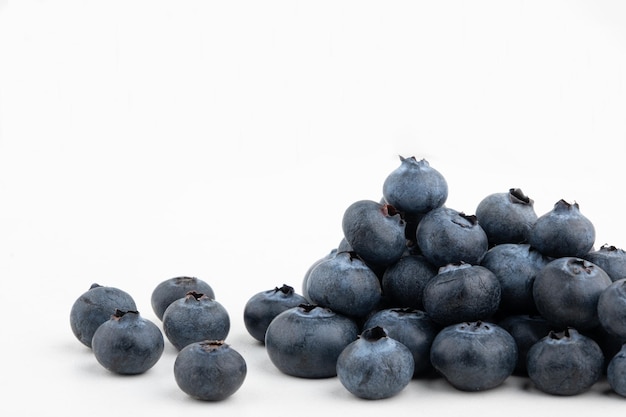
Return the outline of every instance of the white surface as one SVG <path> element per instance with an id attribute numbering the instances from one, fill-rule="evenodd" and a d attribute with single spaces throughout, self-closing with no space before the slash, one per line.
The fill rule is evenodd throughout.
<path id="1" fill-rule="evenodd" d="M 605 383 L 578 397 L 554 398 L 523 387 L 526 382 L 513 377 L 496 390 L 473 394 L 458 392 L 442 382 L 413 381 L 398 397 L 378 402 L 360 401 L 346 392 L 337 379 L 310 381 L 283 376 L 271 364 L 262 347 L 246 334 L 242 319 L 243 305 L 252 294 L 285 283 L 298 287 L 307 268 L 340 242 L 342 211 L 356 199 L 380 199 L 384 177 L 399 165 L 398 155 L 424 157 L 449 180 L 450 194 L 447 205 L 470 214 L 485 195 L 518 186 L 534 200 L 537 214 L 546 213 L 559 198 L 575 201 L 596 226 L 598 243 L 626 247 L 626 225 L 623 221 L 623 148 L 626 138 L 626 9 L 620 1 L 399 2 L 339 1 L 176 1 L 0 1 L 0 298 L 3 304 L 0 415 L 163 415 L 218 412 L 222 415 L 291 415 L 296 410 L 313 410 L 317 415 L 433 413 L 473 415 L 530 415 L 552 409 L 572 415 L 624 411 L 624 399 L 606 393 Z M 174 383 L 172 368 L 175 352 L 169 344 L 159 363 L 143 376 L 119 377 L 106 372 L 70 332 L 69 311 L 74 300 L 94 282 L 121 288 L 133 294 L 144 317 L 156 320 L 148 298 L 160 281 L 177 275 L 194 275 L 208 281 L 231 315 L 232 327 L 228 340 L 248 361 L 248 376 L 240 391 L 223 403 L 202 403 L 187 398 Z"/>

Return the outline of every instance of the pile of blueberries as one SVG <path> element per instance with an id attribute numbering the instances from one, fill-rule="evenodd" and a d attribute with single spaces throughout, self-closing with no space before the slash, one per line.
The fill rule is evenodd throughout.
<path id="1" fill-rule="evenodd" d="M 445 206 L 449 190 L 445 178 L 425 160 L 400 157 L 401 163 L 384 181 L 381 200 L 356 201 L 345 210 L 342 222 L 343 238 L 335 249 L 312 264 L 304 276 L 301 295 L 287 285 L 253 295 L 245 306 L 244 321 L 249 333 L 264 345 L 271 362 L 284 374 L 305 378 L 337 377 L 348 392 L 365 399 L 389 398 L 404 389 L 412 379 L 442 377 L 454 388 L 464 391 L 481 391 L 497 387 L 513 374 L 528 378 L 538 391 L 566 397 L 583 393 L 605 376 L 613 392 L 626 397 L 626 251 L 607 245 L 594 250 L 595 232 L 592 222 L 582 214 L 577 203 L 557 201 L 552 210 L 538 217 L 534 209 L 534 201 L 517 188 L 485 196 L 472 216 Z"/>

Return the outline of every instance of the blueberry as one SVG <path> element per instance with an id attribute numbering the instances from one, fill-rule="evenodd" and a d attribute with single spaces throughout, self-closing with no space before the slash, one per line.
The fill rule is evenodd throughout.
<path id="1" fill-rule="evenodd" d="M 184 347 L 177 355 L 174 365 L 174 374 L 176 383 L 183 392 L 196 399 L 207 401 L 222 401 L 234 394 L 243 384 L 247 374 L 247 367 L 245 359 L 235 350 L 221 340 L 207 340 L 192 343 Z"/>
<path id="2" fill-rule="evenodd" d="M 437 334 L 431 347 L 431 361 L 435 369 L 455 388 L 462 391 L 481 391 L 494 388 L 502 384 L 512 373 L 515 367 L 517 358 L 517 347 L 514 339 L 509 333 L 496 324 L 479 321 L 459 323 L 446 327 Z"/>
<path id="3" fill-rule="evenodd" d="M 282 372 L 288 375 L 305 378 L 324 378 L 336 376 L 336 366 L 338 357 L 344 348 L 358 337 L 359 329 L 356 323 L 352 319 L 336 313 L 329 309 L 309 304 L 304 304 L 285 311 L 276 316 L 267 328 L 265 342 L 266 351 L 272 363 Z"/>
<path id="4" fill-rule="evenodd" d="M 227 310 L 217 301 L 207 295 L 191 291 L 184 297 L 171 303 L 163 313 L 163 330 L 169 341 L 179 350 L 191 343 L 206 340 L 224 340 L 230 331 L 230 319 Z"/>
<path id="5" fill-rule="evenodd" d="M 439 273 L 428 282 L 423 292 L 424 309 L 433 320 L 439 324 L 445 326 L 460 322 L 484 320 L 491 318 L 496 312 L 500 303 L 501 290 L 499 282 L 494 273 L 480 265 L 460 264 L 450 264 L 445 267 L 440 268 Z"/>
<path id="6" fill-rule="evenodd" d="M 488 238 L 484 231 L 477 221 L 476 216 L 468 215 L 445 206 L 431 211 L 422 218 L 416 229 L 416 241 L 422 253 L 428 261 L 438 267 L 453 263 L 463 262 L 473 264 L 479 264 L 488 249 Z"/>
<path id="7" fill-rule="evenodd" d="M 511 188 L 508 192 L 494 193 L 487 196 L 478 204 L 475 213 L 478 221 L 485 232 L 491 245 L 506 243 L 513 243 L 517 244 L 526 242 L 530 228 L 534 224 L 538 217 L 534 209 L 534 201 L 527 196 L 518 188 Z"/>
<path id="8" fill-rule="evenodd" d="M 380 282 L 377 276 L 363 261 L 355 252 L 339 252 L 333 257 L 321 262 L 310 272 L 307 282 L 307 294 L 312 303 L 328 308 L 338 313 L 352 317 L 364 317 L 374 309 L 381 302 L 382 294 Z"/>
<path id="9" fill-rule="evenodd" d="M 87 347 L 91 347 L 93 336 L 99 326 L 110 319 L 117 309 L 122 310 L 137 310 L 135 302 L 131 296 L 124 291 L 114 287 L 104 286 L 94 283 L 89 289 L 76 299 L 72 306 L 70 313 L 70 325 L 73 333 L 79 341 Z"/>
<path id="10" fill-rule="evenodd" d="M 284 284 L 280 287 L 275 287 L 274 289 L 260 292 L 252 296 L 245 304 L 243 314 L 244 324 L 249 334 L 255 339 L 264 343 L 266 330 L 273 318 L 280 313 L 290 308 L 296 307 L 301 304 L 307 303 L 307 301 L 303 296 L 296 293 L 293 287 Z"/>
<path id="11" fill-rule="evenodd" d="M 578 203 L 571 204 L 562 199 L 554 205 L 552 210 L 539 217 L 530 229 L 528 242 L 545 255 L 553 258 L 564 257 L 582 257 L 591 250 L 595 241 L 595 229 L 591 221 L 581 213 Z"/>
<path id="12" fill-rule="evenodd" d="M 419 377 L 425 375 L 432 370 L 430 359 L 430 351 L 432 343 L 440 328 L 426 313 L 420 310 L 408 308 L 388 308 L 376 312 L 370 316 L 364 324 L 363 328 L 370 328 L 378 326 L 384 328 L 388 336 L 396 340 L 406 346 L 412 354 L 414 363 L 414 377 Z"/>
<path id="13" fill-rule="evenodd" d="M 626 342 L 626 278 L 624 278 L 613 282 L 606 288 L 601 293 L 598 299 L 597 309 L 598 313 L 598 318 L 603 328 L 610 334 Z"/>
<path id="14" fill-rule="evenodd" d="M 335 256 L 339 251 L 338 249 L 333 249 L 323 257 L 318 259 L 312 264 L 308 268 L 305 273 L 301 284 L 302 290 L 301 294 L 310 304 L 311 301 L 308 295 L 307 288 L 308 279 L 313 268 L 323 261 L 324 261 Z"/>
<path id="15" fill-rule="evenodd" d="M 402 391 L 412 379 L 414 362 L 412 354 L 406 346 L 392 338 L 390 338 L 382 327 L 377 326 L 363 331 L 358 339 L 346 346 L 339 356 L 337 362 L 337 375 L 340 382 L 348 391 L 356 396 L 364 399 L 375 400 L 392 397 Z"/>
<path id="16" fill-rule="evenodd" d="M 484 256 L 481 265 L 493 272 L 500 283 L 501 293 L 500 310 L 506 314 L 533 314 L 537 312 L 532 294 L 535 277 L 544 266 L 552 261 L 528 244 L 503 243 L 492 247 Z"/>
<path id="17" fill-rule="evenodd" d="M 403 254 L 406 248 L 405 223 L 400 214 L 394 207 L 369 200 L 360 200 L 352 204 L 345 210 L 342 220 L 342 228 L 346 241 L 359 256 L 368 264 L 381 265 L 388 265 L 398 260 Z"/>
<path id="18" fill-rule="evenodd" d="M 623 397 L 626 397 L 626 344 L 624 344 L 616 355 L 610 360 L 607 370 L 607 378 L 609 385 L 613 391 Z"/>
<path id="19" fill-rule="evenodd" d="M 539 271 L 533 283 L 533 296 L 538 312 L 554 327 L 561 330 L 567 327 L 572 327 L 578 330 L 590 329 L 600 324 L 597 310 L 598 300 L 602 291 L 610 285 L 612 281 L 604 271 L 592 263 L 577 257 L 555 258 Z"/>
<path id="20" fill-rule="evenodd" d="M 140 374 L 145 372 L 155 365 L 162 355 L 164 348 L 164 339 L 160 329 L 152 322 L 142 317 L 138 311 L 125 311 L 117 310 L 110 319 L 97 328 L 92 340 L 92 349 L 96 359 L 104 368 L 114 373 L 129 375 Z"/>
<path id="21" fill-rule="evenodd" d="M 547 335 L 553 330 L 546 320 L 540 316 L 520 314 L 518 315 L 510 315 L 499 321 L 497 324 L 512 335 L 515 340 L 518 350 L 518 358 L 514 372 L 517 375 L 527 376 L 526 364 L 528 351 L 533 345 Z"/>
<path id="22" fill-rule="evenodd" d="M 616 281 L 623 278 L 626 278 L 626 251 L 611 245 L 603 245 L 597 250 L 589 252 L 581 257 L 593 263 L 601 268 L 611 277 L 612 281 Z"/>
<path id="23" fill-rule="evenodd" d="M 531 347 L 527 355 L 527 369 L 529 378 L 536 388 L 543 392 L 554 395 L 568 396 L 580 394 L 586 391 L 599 380 L 603 372 L 604 358 L 601 349 L 593 339 L 583 335 L 573 328 L 568 328 L 560 332 L 551 332 Z"/>
<path id="24" fill-rule="evenodd" d="M 434 168 L 424 159 L 418 161 L 415 157 L 404 158 L 400 156 L 401 165 L 387 176 L 383 184 L 383 196 L 386 202 L 397 208 L 401 212 L 414 215 L 424 214 L 433 209 L 443 206 L 448 196 L 448 185 L 442 174 Z"/>
<path id="25" fill-rule="evenodd" d="M 172 302 L 184 297 L 189 292 L 193 291 L 204 294 L 211 298 L 215 298 L 214 292 L 211 286 L 205 281 L 195 277 L 181 276 L 165 280 L 158 284 L 154 289 L 151 296 L 151 304 L 154 312 L 160 321 L 163 319 L 163 315 L 166 309 Z"/>
<path id="26" fill-rule="evenodd" d="M 381 282 L 383 293 L 387 302 L 392 305 L 397 306 L 414 308 L 419 310 L 423 309 L 423 290 L 426 285 L 437 273 L 437 269 L 421 255 L 408 255 L 402 257 L 395 263 L 389 266 L 384 272 Z"/>

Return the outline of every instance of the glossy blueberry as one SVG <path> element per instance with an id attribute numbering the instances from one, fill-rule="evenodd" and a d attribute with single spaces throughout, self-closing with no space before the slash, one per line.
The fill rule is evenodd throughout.
<path id="1" fill-rule="evenodd" d="M 99 326 L 110 319 L 117 309 L 124 311 L 137 309 L 134 299 L 129 294 L 124 291 L 114 287 L 104 286 L 94 283 L 89 289 L 76 299 L 72 306 L 70 313 L 70 324 L 72 332 L 81 343 L 90 348 L 93 336 Z"/>
<path id="2" fill-rule="evenodd" d="M 528 243 L 545 255 L 553 258 L 564 257 L 582 257 L 591 250 L 595 241 L 595 229 L 591 221 L 581 213 L 577 203 L 570 204 L 561 198 L 554 206 L 552 210 L 539 217 L 533 225 L 529 232 Z"/>
<path id="3" fill-rule="evenodd" d="M 481 265 L 493 272 L 500 282 L 501 292 L 500 310 L 507 314 L 530 314 L 535 313 L 536 309 L 532 293 L 535 277 L 544 266 L 552 261 L 528 244 L 520 244 L 504 243 L 492 247 L 484 256 Z"/>
<path id="4" fill-rule="evenodd" d="M 626 251 L 611 245 L 603 245 L 597 250 L 589 252 L 581 257 L 593 263 L 601 268 L 611 277 L 612 281 L 616 281 L 620 279 L 626 278 Z"/>
<path id="5" fill-rule="evenodd" d="M 415 157 L 404 158 L 400 156 L 401 165 L 387 176 L 383 184 L 383 196 L 386 202 L 397 208 L 401 212 L 413 215 L 417 215 L 426 213 L 433 209 L 443 206 L 448 196 L 448 185 L 442 174 L 434 168 L 424 159 L 418 161 Z"/>
<path id="6" fill-rule="evenodd" d="M 513 372 L 517 358 L 517 348 L 514 338 L 506 331 L 496 324 L 479 321 L 454 324 L 444 328 L 434 339 L 431 349 L 431 361 L 435 369 L 456 389 L 464 391 L 481 391 L 494 388 L 502 384 Z"/>
<path id="7" fill-rule="evenodd" d="M 554 328 L 563 329 L 567 327 L 572 327 L 578 330 L 590 329 L 600 324 L 597 310 L 598 300 L 602 291 L 610 285 L 612 281 L 604 271 L 592 263 L 577 257 L 565 257 L 552 260 L 543 268 L 538 273 L 533 284 L 533 297 L 538 311 Z"/>
<path id="8" fill-rule="evenodd" d="M 529 378 L 536 388 L 543 392 L 554 395 L 569 396 L 579 394 L 586 391 L 599 380 L 603 372 L 604 358 L 601 349 L 593 339 L 583 335 L 574 329 L 569 328 L 559 332 L 551 332 L 531 347 L 527 355 L 527 369 Z"/>
<path id="9" fill-rule="evenodd" d="M 414 363 L 414 377 L 422 376 L 432 370 L 430 359 L 430 351 L 432 343 L 440 328 L 426 313 L 420 310 L 405 308 L 388 308 L 376 312 L 369 317 L 362 327 L 366 329 L 378 326 L 384 328 L 389 337 L 396 340 L 406 346 L 412 354 Z"/>
<path id="10" fill-rule="evenodd" d="M 265 342 L 266 351 L 272 363 L 282 372 L 288 375 L 305 378 L 324 378 L 336 376 L 336 366 L 339 355 L 348 344 L 357 339 L 359 332 L 358 326 L 352 319 L 334 312 L 329 309 L 309 304 L 302 305 L 285 311 L 275 317 L 267 328 Z"/>
<path id="11" fill-rule="evenodd" d="M 352 204 L 345 210 L 342 220 L 342 228 L 346 241 L 359 256 L 368 264 L 381 265 L 388 265 L 398 260 L 403 254 L 406 248 L 405 223 L 400 214 L 394 207 L 369 200 L 360 200 Z"/>
<path id="12" fill-rule="evenodd" d="M 526 376 L 527 372 L 526 368 L 527 354 L 530 348 L 537 342 L 547 335 L 553 330 L 546 320 L 540 316 L 534 315 L 528 315 L 523 314 L 519 315 L 509 315 L 497 323 L 501 327 L 508 332 L 515 339 L 518 350 L 518 357 L 514 373 L 520 375 Z"/>
<path id="13" fill-rule="evenodd" d="M 479 264 L 488 249 L 488 238 L 484 231 L 477 221 L 476 216 L 468 215 L 445 206 L 431 211 L 422 218 L 416 229 L 416 241 L 422 253 L 428 261 L 438 267 L 453 263 L 463 262 L 471 264 Z"/>
<path id="14" fill-rule="evenodd" d="M 184 297 L 171 303 L 163 314 L 163 330 L 168 340 L 179 350 L 191 343 L 206 340 L 224 340 L 230 331 L 230 319 L 227 310 L 218 302 L 207 295 L 191 291 Z"/>
<path id="15" fill-rule="evenodd" d="M 280 287 L 276 287 L 273 289 L 259 292 L 252 296 L 246 303 L 244 307 L 243 318 L 246 329 L 251 336 L 257 340 L 264 343 L 266 330 L 273 318 L 282 312 L 290 308 L 297 307 L 298 305 L 307 303 L 307 301 L 303 296 L 296 293 L 293 287 L 284 284 Z"/>
<path id="16" fill-rule="evenodd" d="M 626 278 L 624 278 L 613 282 L 606 288 L 601 293 L 598 300 L 598 318 L 603 328 L 610 334 L 626 342 Z"/>
<path id="17" fill-rule="evenodd" d="M 423 290 L 426 285 L 437 273 L 437 269 L 421 255 L 408 255 L 402 257 L 395 263 L 389 266 L 384 272 L 381 282 L 383 293 L 387 302 L 391 305 L 395 306 L 411 308 L 423 310 Z"/>
<path id="18" fill-rule="evenodd" d="M 624 344 L 618 353 L 612 357 L 608 365 L 607 372 L 607 378 L 609 385 L 613 391 L 621 396 L 626 397 L 626 344 Z"/>
<path id="19" fill-rule="evenodd" d="M 166 309 L 172 302 L 184 297 L 189 292 L 193 291 L 204 294 L 211 298 L 215 298 L 214 292 L 211 286 L 205 281 L 195 277 L 181 276 L 165 280 L 158 284 L 154 289 L 151 296 L 151 304 L 154 312 L 160 321 L 163 319 L 163 315 Z"/>
<path id="20" fill-rule="evenodd" d="M 221 340 L 207 340 L 192 343 L 184 347 L 177 355 L 174 365 L 174 374 L 176 383 L 183 392 L 196 399 L 208 401 L 222 401 L 234 394 L 243 384 L 247 374 L 247 363 L 241 354 Z"/>
<path id="21" fill-rule="evenodd" d="M 114 373 L 129 375 L 144 373 L 156 364 L 164 351 L 164 339 L 161 331 L 156 324 L 144 318 L 136 311 L 125 311 L 117 310 L 110 319 L 97 328 L 92 340 L 92 349 L 96 359 L 106 369 Z"/>
<path id="22" fill-rule="evenodd" d="M 534 201 L 524 194 L 520 188 L 512 188 L 507 192 L 494 193 L 483 198 L 478 205 L 475 212 L 478 221 L 481 226 L 487 235 L 490 245 L 494 245 L 506 243 L 512 243 L 517 244 L 526 242 L 528 235 L 530 229 L 538 217 L 534 209 Z"/>
<path id="23" fill-rule="evenodd" d="M 491 318 L 497 310 L 500 303 L 500 284 L 494 273 L 480 265 L 460 264 L 450 264 L 445 267 L 440 268 L 439 273 L 428 282 L 423 292 L 424 309 L 433 320 L 439 324 L 445 326 L 460 322 L 484 320 Z"/>
<path id="24" fill-rule="evenodd" d="M 307 294 L 312 303 L 328 308 L 338 313 L 352 317 L 364 317 L 374 309 L 381 302 L 382 294 L 380 282 L 377 276 L 363 261 L 355 252 L 341 252 L 332 257 L 320 263 L 310 272 L 307 282 Z"/>
<path id="25" fill-rule="evenodd" d="M 387 335 L 383 328 L 377 326 L 363 331 L 358 339 L 346 346 L 339 356 L 337 362 L 337 375 L 340 382 L 348 391 L 356 396 L 364 399 L 375 400 L 392 397 L 404 389 L 412 379 L 414 362 L 412 354 L 406 346 Z"/>

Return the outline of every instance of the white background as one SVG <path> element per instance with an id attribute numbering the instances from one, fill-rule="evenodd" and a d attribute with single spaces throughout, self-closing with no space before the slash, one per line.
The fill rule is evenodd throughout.
<path id="1" fill-rule="evenodd" d="M 361 401 L 345 391 L 336 378 L 312 381 L 283 376 L 271 365 L 262 346 L 246 334 L 242 319 L 243 305 L 253 294 L 286 283 L 298 288 L 307 267 L 339 244 L 343 210 L 357 199 L 380 199 L 385 176 L 399 165 L 398 155 L 424 158 L 447 178 L 450 194 L 447 205 L 470 214 L 485 195 L 518 186 L 533 199 L 539 216 L 562 198 L 579 203 L 581 211 L 596 225 L 597 243 L 626 247 L 623 150 L 626 142 L 626 5 L 619 1 L 312 1 L 0 1 L 0 287 L 2 334 L 0 414 L 8 416 L 57 415 L 152 415 L 291 415 L 295 412 L 366 415 L 395 414 L 531 415 L 552 409 L 572 415 L 624 411 L 625 399 L 607 393 L 606 382 L 577 397 L 557 398 L 539 393 L 522 379 L 512 378 L 499 388 L 483 393 L 462 393 L 441 382 L 414 381 L 399 396 L 383 401 Z M 180 275 L 198 276 L 210 283 L 231 317 L 232 327 L 227 340 L 248 361 L 248 376 L 240 391 L 221 404 L 192 401 L 176 387 L 171 370 L 176 353 L 170 344 L 158 364 L 144 375 L 120 378 L 104 370 L 70 332 L 69 313 L 73 301 L 94 282 L 123 289 L 133 295 L 143 316 L 156 320 L 149 303 L 152 289 L 163 280 Z"/>

